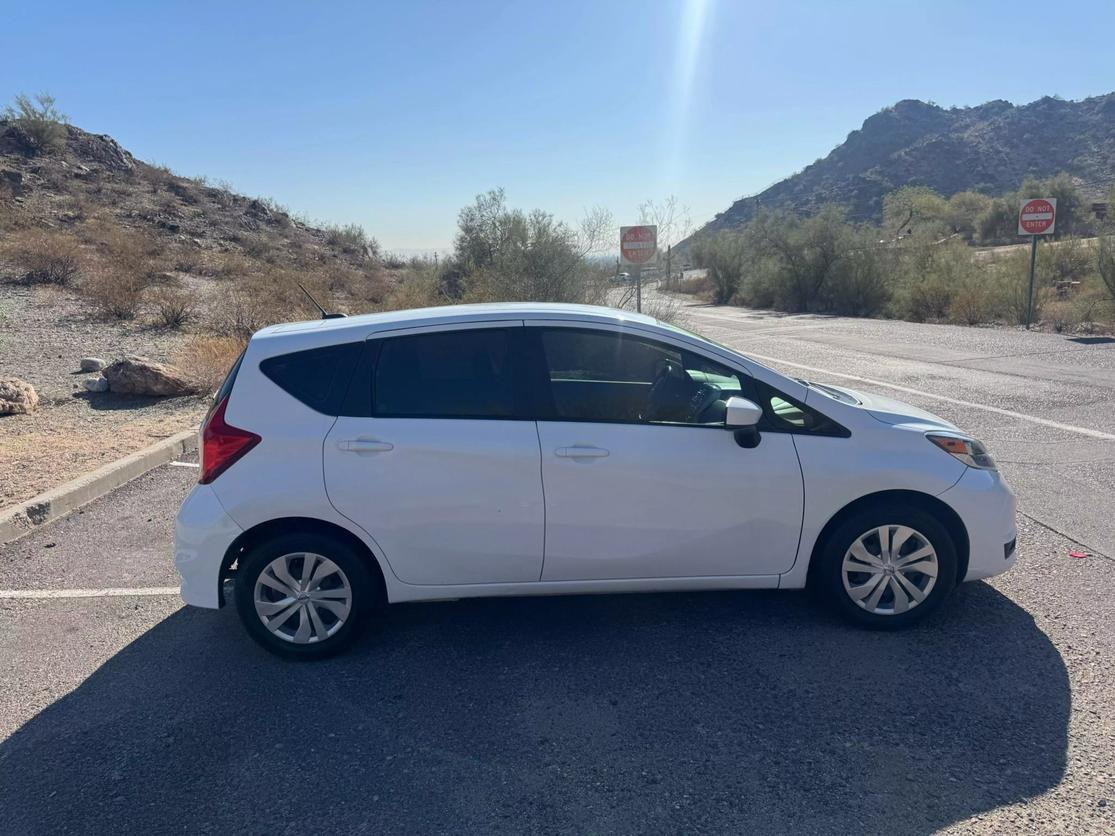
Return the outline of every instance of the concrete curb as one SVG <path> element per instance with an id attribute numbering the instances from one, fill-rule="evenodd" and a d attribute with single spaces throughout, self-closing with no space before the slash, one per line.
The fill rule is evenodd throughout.
<path id="1" fill-rule="evenodd" d="M 155 468 L 197 448 L 197 430 L 185 430 L 140 451 L 113 462 L 20 504 L 0 511 L 0 544 L 12 541 L 48 522 L 65 515 Z"/>

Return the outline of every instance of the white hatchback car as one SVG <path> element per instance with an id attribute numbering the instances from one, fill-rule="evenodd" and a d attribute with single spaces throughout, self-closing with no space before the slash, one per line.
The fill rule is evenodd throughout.
<path id="1" fill-rule="evenodd" d="M 1014 498 L 982 445 L 939 417 L 893 400 L 785 377 L 735 351 L 649 317 L 600 307 L 506 303 L 417 310 L 273 326 L 256 333 L 220 390 L 202 428 L 201 478 L 177 516 L 176 560 L 186 604 L 216 609 L 231 578 L 239 615 L 251 635 L 270 650 L 292 657 L 316 657 L 337 651 L 353 639 L 373 611 L 390 602 L 486 596 L 813 587 L 853 622 L 878 629 L 910 626 L 937 607 L 957 582 L 996 575 L 1012 566 L 1016 539 Z"/>

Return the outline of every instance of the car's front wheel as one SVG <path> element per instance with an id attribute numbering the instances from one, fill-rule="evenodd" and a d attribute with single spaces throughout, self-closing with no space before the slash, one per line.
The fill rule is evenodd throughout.
<path id="1" fill-rule="evenodd" d="M 344 542 L 330 537 L 314 534 L 287 534 L 267 541 L 250 550 L 240 561 L 236 574 L 235 597 L 239 616 L 253 639 L 271 652 L 289 658 L 309 659 L 329 656 L 345 648 L 359 635 L 371 610 L 379 603 L 378 589 L 363 558 Z"/>
<path id="2" fill-rule="evenodd" d="M 956 583 L 957 565 L 956 547 L 945 526 L 934 516 L 918 508 L 896 505 L 885 505 L 855 513 L 838 525 L 825 541 L 813 581 L 839 613 L 858 625 L 876 629 L 902 629 L 921 621 L 940 605 Z"/>

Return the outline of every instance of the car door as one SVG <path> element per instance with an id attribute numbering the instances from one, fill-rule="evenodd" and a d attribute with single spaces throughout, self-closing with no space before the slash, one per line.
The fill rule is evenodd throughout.
<path id="1" fill-rule="evenodd" d="M 604 326 L 587 329 L 553 322 L 525 329 L 535 338 L 534 351 L 545 372 L 537 387 L 548 394 L 541 408 L 548 417 L 538 424 L 546 505 L 546 543 L 543 580 L 567 580 L 772 575 L 788 570 L 794 561 L 802 522 L 803 480 L 791 434 L 763 433 L 757 446 L 745 448 L 723 424 L 726 398 L 747 393 L 747 375 L 680 346 Z"/>
<path id="2" fill-rule="evenodd" d="M 371 339 L 350 389 L 348 414 L 340 416 L 323 443 L 326 488 L 334 508 L 370 533 L 398 579 L 410 584 L 441 585 L 538 581 L 542 568 L 544 512 L 536 426 L 522 404 L 521 321 L 401 332 Z"/>

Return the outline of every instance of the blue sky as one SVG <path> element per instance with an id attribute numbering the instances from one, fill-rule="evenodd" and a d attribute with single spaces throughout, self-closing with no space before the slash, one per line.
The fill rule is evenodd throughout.
<path id="1" fill-rule="evenodd" d="M 592 206 L 608 207 L 620 223 L 634 221 L 639 203 L 676 194 L 696 223 L 823 156 L 872 113 L 903 98 L 920 98 L 951 107 L 1001 98 L 1021 104 L 1051 93 L 1073 99 L 1115 91 L 1111 33 L 1115 30 L 1115 2 L 1065 3 L 1038 9 L 1015 2 L 749 2 L 745 0 L 584 0 L 495 2 L 263 3 L 102 2 L 9 4 L 3 15 L 0 96 L 48 90 L 80 128 L 110 134 L 139 157 L 168 165 L 179 173 L 228 181 L 245 194 L 268 196 L 313 219 L 360 223 L 390 250 L 445 248 L 452 239 L 457 211 L 480 192 L 501 185 L 514 206 L 543 208 L 573 222 Z"/>

